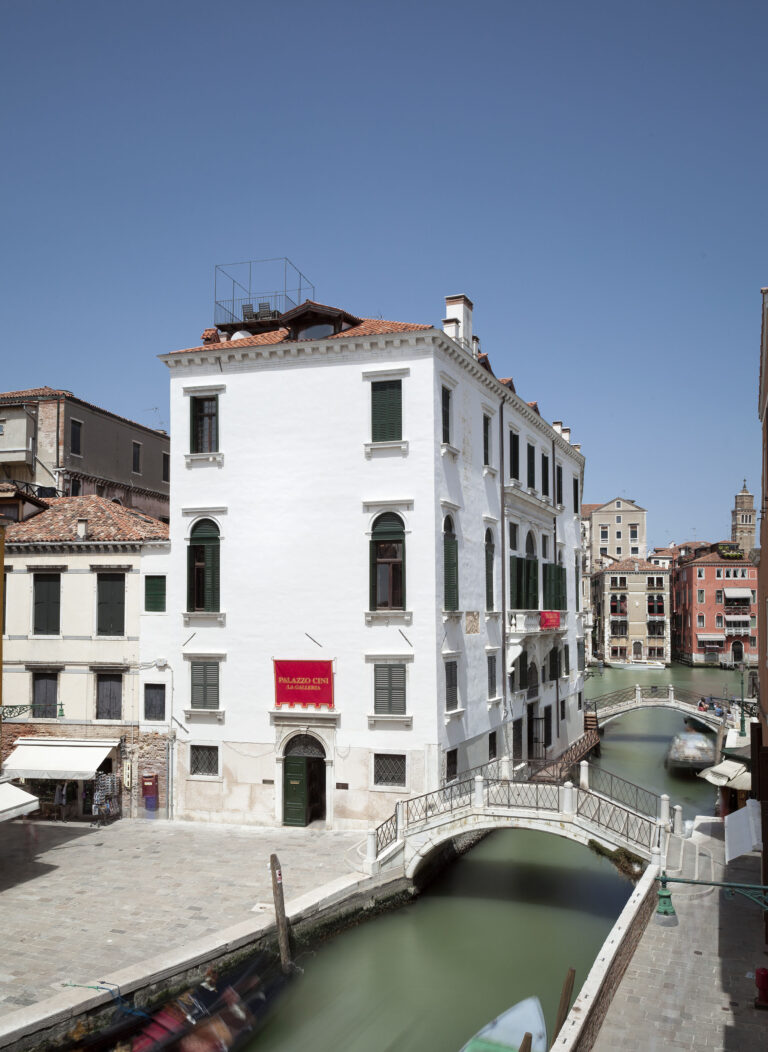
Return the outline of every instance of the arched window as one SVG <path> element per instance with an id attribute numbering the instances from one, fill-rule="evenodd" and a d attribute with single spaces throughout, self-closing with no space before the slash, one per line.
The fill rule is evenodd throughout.
<path id="1" fill-rule="evenodd" d="M 374 522 L 370 545 L 370 609 L 405 609 L 405 537 L 403 520 L 395 513 L 386 513 L 379 516 Z"/>
<path id="2" fill-rule="evenodd" d="M 188 548 L 187 611 L 220 611 L 220 589 L 219 585 L 220 573 L 220 537 L 219 530 L 215 523 L 207 518 L 197 522 L 192 529 Z"/>
<path id="3" fill-rule="evenodd" d="M 458 589 L 458 547 L 452 519 L 449 515 L 445 517 L 443 535 L 444 569 L 444 610 L 455 611 L 459 610 Z"/>
<path id="4" fill-rule="evenodd" d="M 537 550 L 535 537 L 532 531 L 529 531 L 526 538 L 526 558 L 533 559 L 537 558 Z"/>
<path id="5" fill-rule="evenodd" d="M 486 611 L 494 611 L 494 572 L 495 550 L 493 535 L 491 530 L 487 529 L 485 533 L 485 581 L 486 603 Z"/>

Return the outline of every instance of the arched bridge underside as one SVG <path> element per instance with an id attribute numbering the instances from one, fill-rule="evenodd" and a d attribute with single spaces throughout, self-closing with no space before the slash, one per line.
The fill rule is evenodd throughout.
<path id="1" fill-rule="evenodd" d="M 661 818 L 641 814 L 589 789 L 574 786 L 537 782 L 522 783 L 502 780 L 487 780 L 479 777 L 465 783 L 464 798 L 452 799 L 450 810 L 434 813 L 429 805 L 429 797 L 418 799 L 428 801 L 421 815 L 407 810 L 419 800 L 405 801 L 394 818 L 395 828 L 386 844 L 374 841 L 382 827 L 372 834 L 369 842 L 368 867 L 372 873 L 400 872 L 410 879 L 429 855 L 448 841 L 463 835 L 501 828 L 519 828 L 540 831 L 563 837 L 585 845 L 592 839 L 609 849 L 625 848 L 647 861 L 658 861 L 670 830 L 668 810 Z"/>

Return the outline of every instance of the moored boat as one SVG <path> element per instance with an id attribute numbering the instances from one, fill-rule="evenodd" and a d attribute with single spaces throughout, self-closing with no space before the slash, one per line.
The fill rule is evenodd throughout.
<path id="1" fill-rule="evenodd" d="M 530 1052 L 547 1052 L 547 1038 L 546 1025 L 541 1004 L 537 997 L 529 997 L 511 1007 L 487 1024 L 464 1045 L 460 1052 L 517 1052 L 525 1034 L 530 1032 L 532 1039 Z"/>
<path id="2" fill-rule="evenodd" d="M 669 770 L 690 770 L 699 771 L 711 766 L 716 762 L 716 751 L 715 742 L 709 737 L 704 734 L 692 731 L 684 734 L 678 734 L 672 739 L 664 762 Z"/>

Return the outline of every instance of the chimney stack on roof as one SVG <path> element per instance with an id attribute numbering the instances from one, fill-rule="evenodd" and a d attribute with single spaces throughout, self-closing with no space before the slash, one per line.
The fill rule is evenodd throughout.
<path id="1" fill-rule="evenodd" d="M 447 296 L 445 300 L 446 306 L 446 317 L 443 323 L 443 328 L 447 335 L 461 344 L 468 350 L 472 350 L 473 346 L 472 333 L 472 323 L 473 303 L 466 295 Z M 448 325 L 454 330 L 449 330 Z"/>
<path id="2" fill-rule="evenodd" d="M 562 421 L 557 420 L 552 422 L 552 427 L 558 435 L 562 434 Z"/>
<path id="3" fill-rule="evenodd" d="M 87 539 L 88 533 L 88 518 L 79 518 L 77 521 L 77 535 L 79 539 Z"/>
<path id="4" fill-rule="evenodd" d="M 571 431 L 570 427 L 566 427 L 562 426 L 562 436 L 566 442 L 570 443 L 570 437 Z"/>

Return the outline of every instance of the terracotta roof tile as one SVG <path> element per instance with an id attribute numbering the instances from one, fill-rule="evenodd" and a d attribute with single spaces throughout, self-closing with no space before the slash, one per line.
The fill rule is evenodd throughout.
<path id="1" fill-rule="evenodd" d="M 581 505 L 581 517 L 590 517 L 594 511 L 603 506 L 602 504 L 595 504 L 593 503 L 587 504 L 586 503 Z"/>
<path id="2" fill-rule="evenodd" d="M 636 572 L 641 573 L 652 572 L 655 574 L 670 572 L 667 568 L 661 567 L 644 559 L 630 557 L 617 562 L 611 565 L 605 572 L 615 573 L 616 572 Z"/>
<path id="3" fill-rule="evenodd" d="M 121 506 L 103 497 L 92 495 L 55 498 L 47 500 L 47 509 L 24 521 L 15 523 L 6 529 L 6 544 L 78 542 L 77 524 L 79 519 L 87 519 L 87 541 L 135 541 L 168 539 L 168 525 L 139 511 Z"/>
<path id="4" fill-rule="evenodd" d="M 341 332 L 323 339 L 336 340 L 375 335 L 432 329 L 433 325 L 363 318 L 360 323 Z M 242 347 L 275 345 L 288 341 L 289 331 L 286 327 L 258 334 L 234 341 L 213 342 L 198 346 L 178 350 L 170 353 L 177 354 L 204 350 L 207 351 Z M 316 342 L 311 340 L 295 342 Z"/>
<path id="5" fill-rule="evenodd" d="M 133 426 L 138 427 L 147 432 L 165 436 L 165 432 L 122 416 L 77 397 L 71 391 L 64 389 L 55 389 L 44 385 L 44 387 L 16 391 L 0 392 L 0 404 L 10 404 L 26 400 L 32 401 L 59 398 L 66 398 L 78 404 L 95 410 L 108 416 L 125 422 Z"/>

